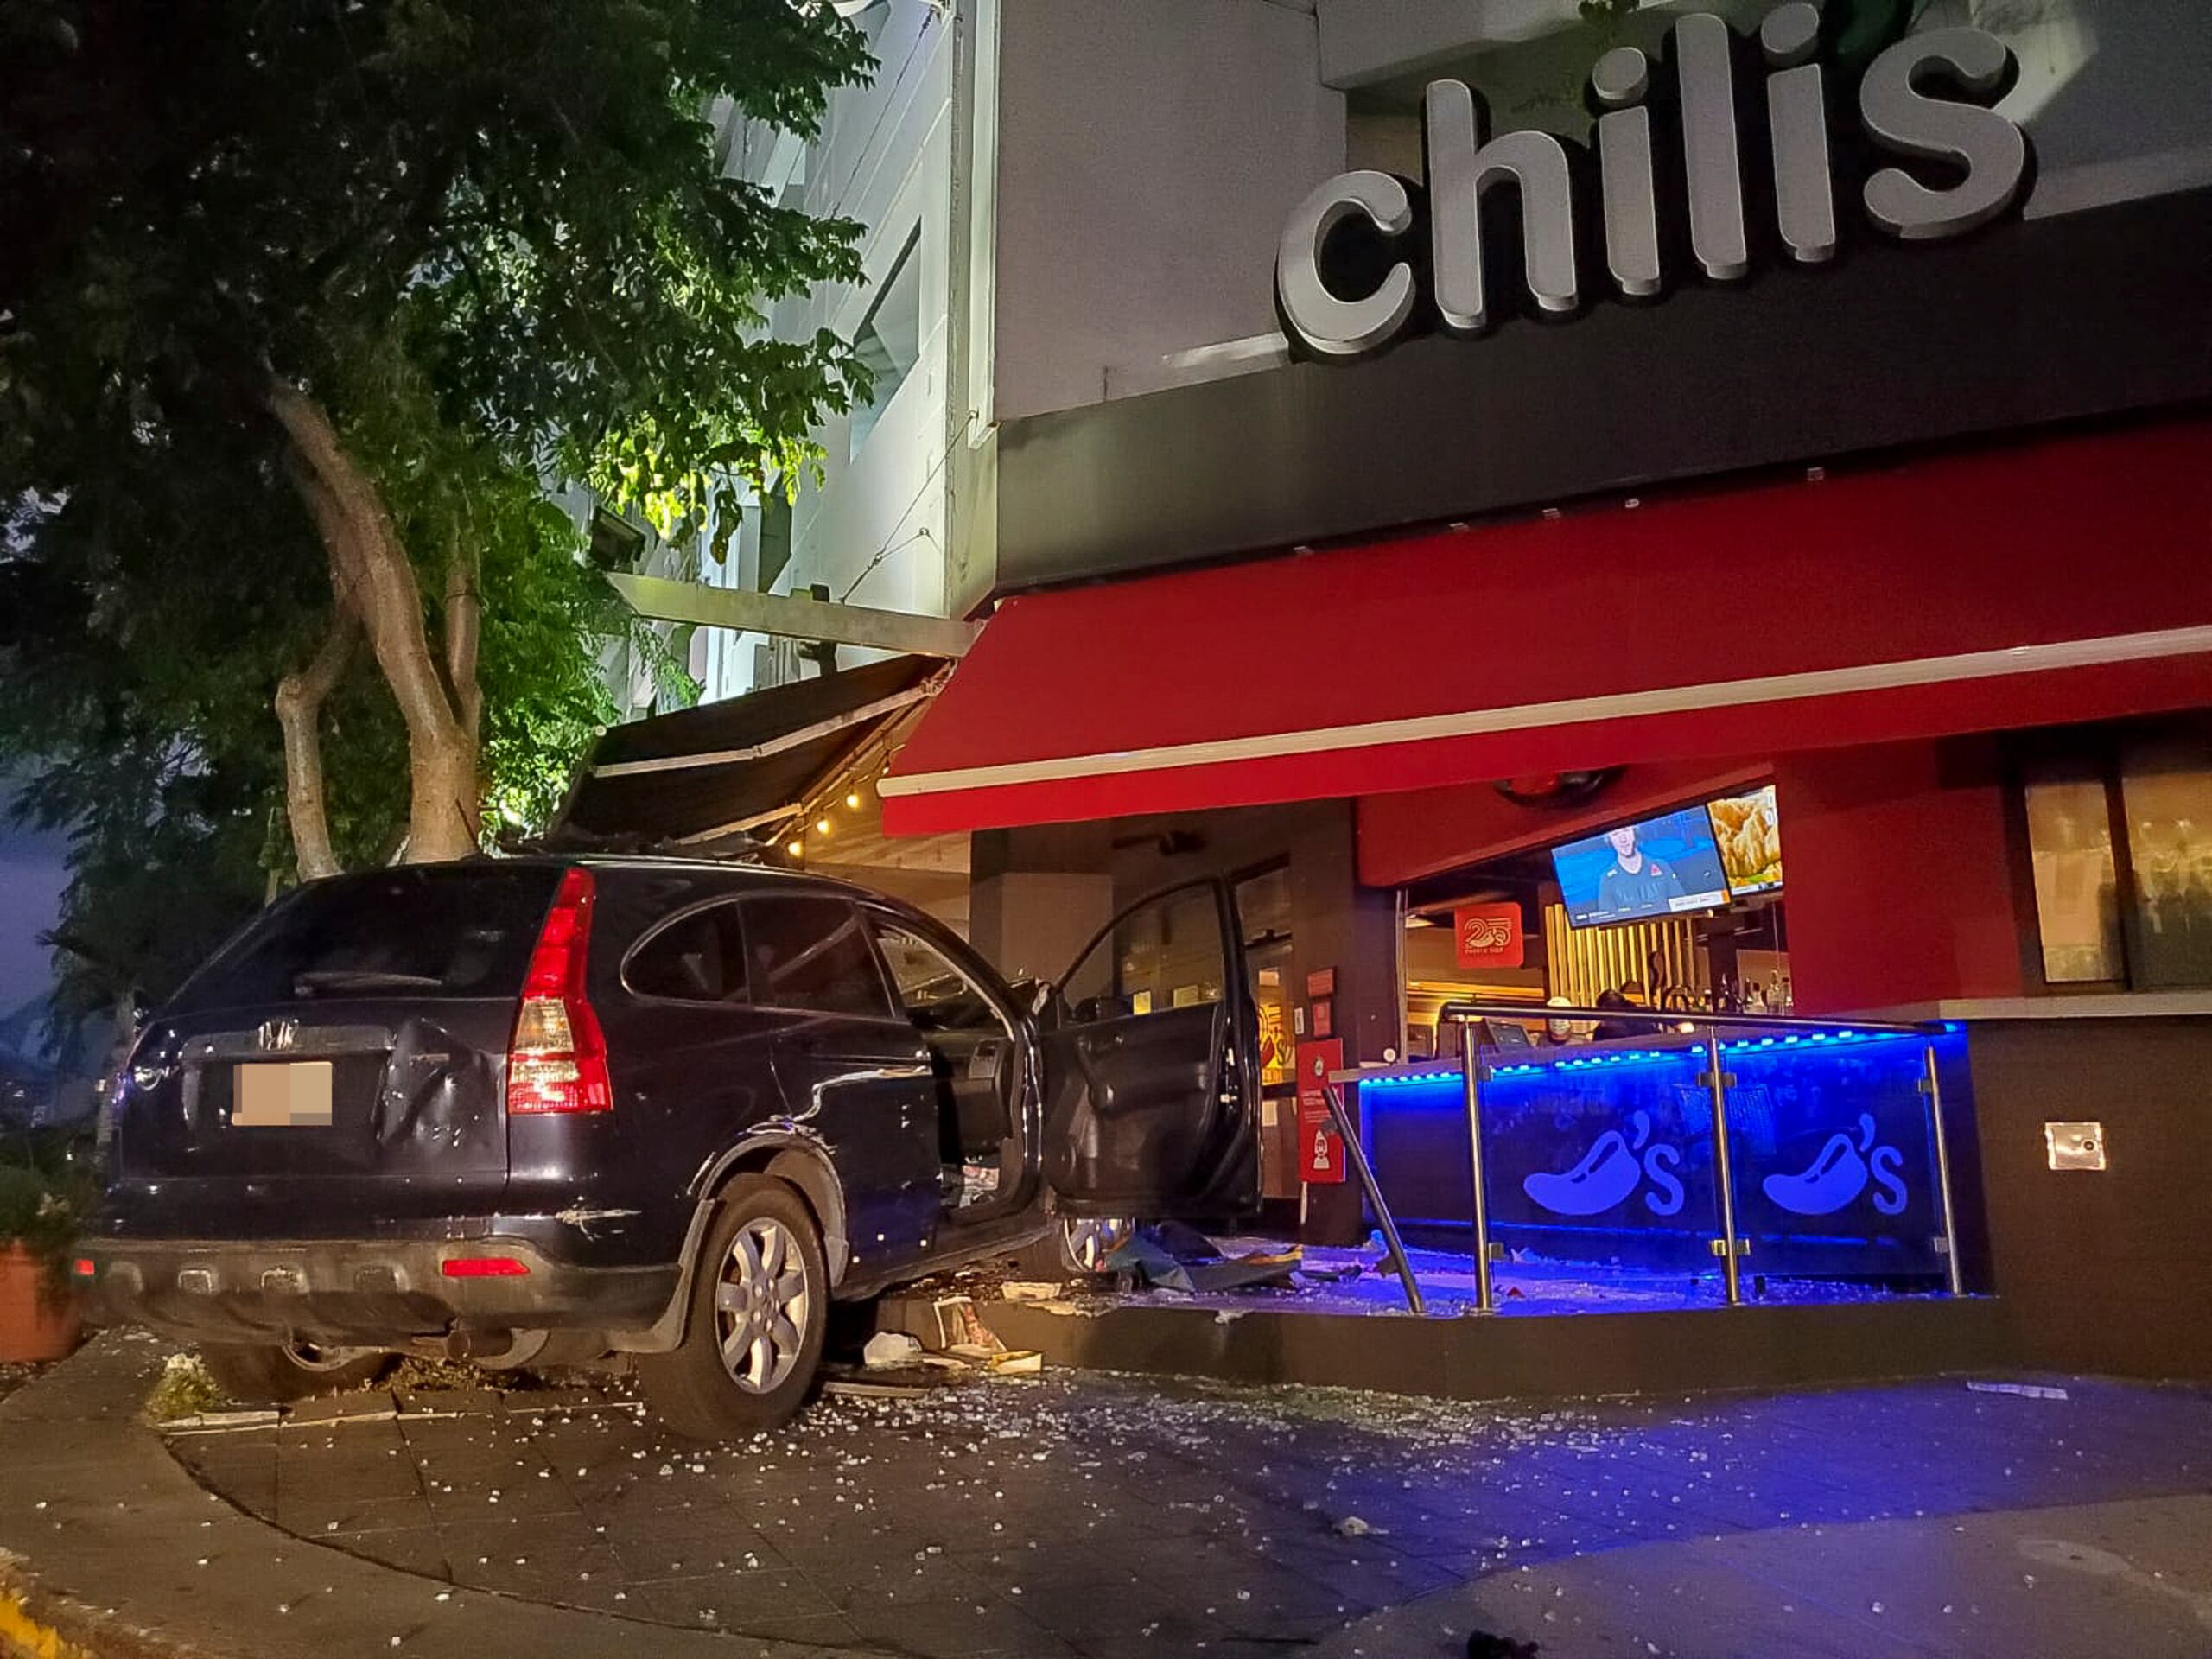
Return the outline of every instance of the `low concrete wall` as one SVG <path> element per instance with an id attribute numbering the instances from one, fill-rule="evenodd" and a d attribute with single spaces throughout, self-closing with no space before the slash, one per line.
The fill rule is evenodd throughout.
<path id="1" fill-rule="evenodd" d="M 2003 1370 L 2014 1348 L 2004 1306 L 1986 1298 L 1884 1303 L 1544 1317 L 1433 1318 L 1329 1314 L 1265 1309 L 1224 1314 L 1211 1309 L 1141 1305 L 1090 1315 L 1052 1311 L 1049 1305 L 995 1303 L 978 1307 L 987 1324 L 1011 1346 L 1039 1350 L 1054 1364 L 1154 1374 L 1200 1376 L 1242 1382 L 1335 1386 L 1462 1399 L 1536 1398 L 1681 1390 L 1765 1389 Z"/>

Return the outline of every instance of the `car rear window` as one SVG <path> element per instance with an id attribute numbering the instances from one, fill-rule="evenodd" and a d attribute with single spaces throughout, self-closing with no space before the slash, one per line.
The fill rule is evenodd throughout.
<path id="1" fill-rule="evenodd" d="M 259 1004 L 415 995 L 504 995 L 518 994 L 531 950 L 561 874 L 552 866 L 490 866 L 400 868 L 312 884 L 268 912 L 190 980 L 171 1006 L 179 1011 Z"/>

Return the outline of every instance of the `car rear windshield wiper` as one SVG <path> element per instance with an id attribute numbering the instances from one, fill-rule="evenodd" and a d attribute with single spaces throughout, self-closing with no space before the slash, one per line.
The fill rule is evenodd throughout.
<path id="1" fill-rule="evenodd" d="M 391 990 L 417 988 L 441 989 L 445 982 L 439 976 L 397 971 L 364 969 L 330 969 L 303 971 L 294 976 L 292 984 L 295 995 L 312 996 L 322 992 Z"/>

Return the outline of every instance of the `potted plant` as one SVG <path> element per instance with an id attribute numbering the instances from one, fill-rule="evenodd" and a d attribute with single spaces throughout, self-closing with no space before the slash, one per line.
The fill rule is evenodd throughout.
<path id="1" fill-rule="evenodd" d="M 31 1167 L 0 1166 L 0 1363 L 38 1362 L 64 1357 L 74 1348 L 79 1333 L 80 1313 L 69 1283 L 70 1250 L 77 1231 L 77 1211 L 57 1185 Z"/>

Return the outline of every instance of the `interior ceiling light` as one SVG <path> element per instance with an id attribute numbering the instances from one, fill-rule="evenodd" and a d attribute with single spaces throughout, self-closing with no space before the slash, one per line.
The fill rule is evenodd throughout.
<path id="1" fill-rule="evenodd" d="M 846 804 L 849 809 L 857 810 L 861 805 L 861 798 L 858 791 L 849 792 L 846 798 Z"/>
<path id="2" fill-rule="evenodd" d="M 803 842 L 796 838 L 786 844 L 786 852 L 794 858 L 802 856 L 804 849 Z"/>
<path id="3" fill-rule="evenodd" d="M 817 833 L 826 836 L 831 833 L 832 828 L 831 821 L 825 816 L 818 819 L 815 827 Z"/>

